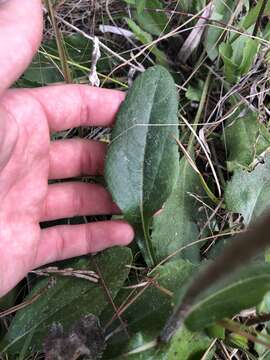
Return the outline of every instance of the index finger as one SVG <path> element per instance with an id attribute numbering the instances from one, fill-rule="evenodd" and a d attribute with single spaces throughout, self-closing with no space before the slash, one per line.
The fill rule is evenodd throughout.
<path id="1" fill-rule="evenodd" d="M 32 93 L 30 94 L 36 98 L 43 108 L 47 116 L 49 125 L 51 131 L 60 131 L 75 127 L 84 126 L 111 126 L 121 103 L 124 99 L 125 95 L 123 92 L 114 90 L 93 87 L 86 85 L 58 85 L 41 88 L 23 90 Z"/>

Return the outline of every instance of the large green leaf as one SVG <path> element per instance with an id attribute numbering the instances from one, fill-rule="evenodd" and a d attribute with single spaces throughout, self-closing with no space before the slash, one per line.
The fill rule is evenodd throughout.
<path id="1" fill-rule="evenodd" d="M 215 60 L 218 55 L 218 45 L 223 34 L 224 30 L 217 24 L 213 21 L 214 22 L 210 24 L 205 38 L 204 45 L 208 55 L 211 60 Z M 213 0 L 213 11 L 212 15 L 210 19 L 226 24 L 229 20 L 232 15 L 237 2 L 233 0 Z"/>
<path id="2" fill-rule="evenodd" d="M 143 11 L 137 7 L 137 10 L 135 15 L 137 20 L 142 28 L 153 35 L 160 36 L 167 28 L 168 19 L 165 12 L 160 11 L 156 11 L 164 9 L 162 3 L 158 0 L 144 0 L 142 5 L 146 8 Z M 143 0 L 139 0 L 141 4 Z"/>
<path id="3" fill-rule="evenodd" d="M 190 193 L 195 194 L 200 194 L 201 183 L 198 175 L 191 166 L 186 158 L 182 158 L 180 162 L 180 175 L 172 193 L 166 202 L 162 211 L 161 214 L 154 216 L 152 237 L 152 244 L 157 262 L 162 260 L 183 246 L 197 240 L 199 235 L 198 227 L 196 223 L 196 216 L 198 212 L 198 203 Z M 193 246 L 188 249 L 178 253 L 176 257 L 184 257 L 192 261 L 198 262 L 200 254 L 198 246 Z"/>
<path id="4" fill-rule="evenodd" d="M 177 94 L 173 79 L 167 70 L 158 65 L 149 69 L 135 80 L 134 84 L 122 106 L 118 114 L 115 126 L 112 133 L 112 140 L 108 150 L 105 171 L 106 180 L 114 200 L 122 211 L 126 219 L 134 224 L 146 222 L 163 204 L 171 193 L 176 181 L 179 171 L 179 160 L 178 149 L 175 139 L 179 137 L 177 111 L 178 107 Z"/>
<path id="5" fill-rule="evenodd" d="M 55 285 L 30 306 L 18 311 L 1 346 L 0 351 L 8 346 L 8 352 L 13 353 L 20 352 L 24 343 L 30 339 L 29 344 L 29 349 L 40 350 L 43 341 L 53 323 L 58 322 L 62 324 L 65 331 L 81 317 L 90 313 L 99 316 L 108 303 L 108 299 L 101 285 L 92 283 L 86 280 L 74 278 L 68 278 L 58 277 Z M 126 265 L 130 265 L 132 261 L 131 249 L 127 248 L 115 248 L 106 251 L 96 256 L 95 260 L 100 270 L 105 283 L 113 299 L 117 293 L 128 275 L 129 271 Z M 94 266 L 89 258 L 82 258 L 72 262 L 73 269 L 81 269 L 96 270 Z M 29 296 L 30 298 L 40 289 L 45 286 L 48 280 L 42 280 L 38 284 L 32 291 Z"/>
<path id="6" fill-rule="evenodd" d="M 263 164 L 258 164 L 256 168 L 251 172 L 240 170 L 236 170 L 231 180 L 228 184 L 225 191 L 225 198 L 227 209 L 233 212 L 243 214 L 245 225 L 256 219 L 265 211 L 270 208 L 270 156 L 267 155 Z"/>
<path id="7" fill-rule="evenodd" d="M 270 264 L 253 264 L 244 268 L 212 287 L 209 287 L 205 292 L 200 295 L 193 306 L 189 310 L 185 322 L 186 326 L 192 331 L 201 329 L 217 321 L 226 317 L 230 317 L 236 314 L 240 311 L 257 305 L 261 301 L 263 297 L 270 289 Z"/>
<path id="8" fill-rule="evenodd" d="M 232 171 L 239 167 L 246 168 L 254 161 L 256 157 L 266 150 L 270 145 L 270 136 L 264 125 L 259 122 L 257 113 L 250 112 L 244 116 L 236 118 L 234 121 L 225 128 L 225 135 L 224 140 L 228 154 L 227 166 L 229 171 Z"/>

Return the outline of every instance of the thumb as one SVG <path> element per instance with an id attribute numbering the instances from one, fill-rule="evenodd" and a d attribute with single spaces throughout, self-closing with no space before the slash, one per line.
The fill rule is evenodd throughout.
<path id="1" fill-rule="evenodd" d="M 22 74 L 31 61 L 40 44 L 42 33 L 42 11 L 41 0 L 0 0 L 0 85 L 0 95 Z"/>

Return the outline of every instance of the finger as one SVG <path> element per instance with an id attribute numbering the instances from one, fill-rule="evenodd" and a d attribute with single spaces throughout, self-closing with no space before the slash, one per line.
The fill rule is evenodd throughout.
<path id="1" fill-rule="evenodd" d="M 18 125 L 14 118 L 7 112 L 0 108 L 0 163 L 0 170 L 2 170 L 8 162 L 12 154 L 17 142 L 19 132 Z"/>
<path id="2" fill-rule="evenodd" d="M 42 32 L 42 12 L 41 1 L 37 0 L 9 0 L 0 4 L 0 61 L 0 94 L 12 84 L 23 72 L 29 64 L 40 44 Z"/>
<path id="3" fill-rule="evenodd" d="M 113 202 L 110 195 L 101 185 L 76 182 L 72 182 L 68 183 L 62 183 L 49 185 L 48 191 L 43 210 L 43 213 L 41 217 L 41 221 L 56 220 L 54 219 L 68 218 L 76 216 L 93 215 L 118 214 L 120 212 L 117 206 Z"/>
<path id="4" fill-rule="evenodd" d="M 109 247 L 116 246 L 123 246 L 129 244 L 132 240 L 134 236 L 134 231 L 130 225 L 121 221 L 107 221 L 78 225 L 57 226 L 45 229 L 41 231 L 41 239 L 36 258 L 35 267 L 61 260 L 90 253 L 97 252 Z"/>
<path id="5" fill-rule="evenodd" d="M 104 162 L 106 150 L 106 144 L 96 141 L 92 141 L 81 139 L 68 139 L 64 140 L 58 140 L 51 143 L 50 154 L 50 160 L 49 179 L 63 179 L 86 175 L 102 175 L 104 168 Z"/>
<path id="6" fill-rule="evenodd" d="M 29 92 L 39 101 L 46 113 L 51 131 L 59 131 L 68 129 L 73 127 L 86 126 L 111 126 L 121 103 L 124 98 L 124 93 L 119 91 L 92 87 L 85 85 L 58 85 L 41 88 L 23 90 Z"/>

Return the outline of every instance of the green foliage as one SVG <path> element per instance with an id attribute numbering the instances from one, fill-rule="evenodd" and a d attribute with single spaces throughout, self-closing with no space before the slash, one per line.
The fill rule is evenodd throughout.
<path id="1" fill-rule="evenodd" d="M 168 19 L 164 12 L 160 12 L 155 10 L 162 10 L 163 8 L 162 3 L 158 0 L 136 0 L 136 10 L 135 17 L 139 24 L 144 30 L 153 35 L 159 36 L 167 30 Z"/>
<path id="2" fill-rule="evenodd" d="M 149 45 L 153 40 L 153 39 L 152 35 L 142 30 L 132 19 L 127 18 L 125 19 L 130 29 L 134 34 L 137 40 L 139 40 L 142 44 L 147 45 Z M 160 50 L 159 50 L 157 46 L 153 45 L 149 49 L 152 54 L 156 57 L 156 63 L 162 65 L 166 67 L 168 67 L 168 61 L 166 57 L 165 53 Z"/>
<path id="3" fill-rule="evenodd" d="M 270 136 L 265 126 L 258 121 L 258 114 L 253 112 L 248 112 L 245 116 L 237 117 L 225 128 L 224 141 L 228 153 L 227 164 L 228 170 L 232 171 L 238 168 L 248 168 L 256 158 L 264 152 L 270 145 Z"/>
<path id="4" fill-rule="evenodd" d="M 270 1 L 254 1 L 212 0 L 213 10 L 209 21 L 201 17 L 204 7 L 210 2 L 205 0 L 166 2 L 158 0 L 126 0 L 98 7 L 94 14 L 97 27 L 85 32 L 99 36 L 101 56 L 97 63 L 98 76 L 106 80 L 106 86 L 122 89 L 136 77 L 116 118 L 105 166 L 105 179 L 113 198 L 135 230 L 137 243 L 132 244 L 130 249 L 112 249 L 95 256 L 98 266 L 114 302 L 115 309 L 101 286 L 81 279 L 57 277 L 56 285 L 45 292 L 37 301 L 0 322 L 1 348 L 11 360 L 20 352 L 20 360 L 40 349 L 53 322 L 60 322 L 68 331 L 81 316 L 92 313 L 99 317 L 108 339 L 104 359 L 157 360 L 209 360 L 214 358 L 215 346 L 204 355 L 215 339 L 222 340 L 223 344 L 239 348 L 251 359 L 266 359 L 269 354 L 264 345 L 254 344 L 253 358 L 249 353 L 250 341 L 242 334 L 226 331 L 218 320 L 236 315 L 239 311 L 256 305 L 258 313 L 269 313 L 270 281 L 269 248 L 264 260 L 260 253 L 260 263 L 253 263 L 228 275 L 244 261 L 265 248 L 259 240 L 265 236 L 251 237 L 247 231 L 237 252 L 228 253 L 239 241 L 224 235 L 233 234 L 235 227 L 252 224 L 258 231 L 256 223 L 270 207 L 269 104 L 269 27 Z M 43 43 L 33 62 L 16 84 L 17 87 L 31 87 L 63 82 L 60 60 L 55 39 Z M 92 41 L 80 34 L 63 37 L 73 83 L 88 83 L 93 49 Z M 16 291 L 0 302 L 1 311 L 21 301 L 30 299 L 49 282 L 45 279 L 37 282 L 27 296 Z M 205 30 L 196 49 L 184 64 L 181 58 L 183 47 L 191 32 L 202 31 L 201 24 Z M 181 327 L 167 344 L 156 342 L 172 312 L 172 320 Z M 67 262 L 75 269 L 95 269 L 94 264 L 85 257 Z M 67 134 L 91 138 L 91 129 L 73 129 Z M 270 332 L 270 326 L 268 321 L 264 330 L 255 335 L 258 340 Z M 179 157 L 186 150 L 199 170 L 200 174 L 193 169 L 187 156 Z M 119 28 L 129 29 L 132 33 L 129 39 L 118 32 Z M 210 275 L 202 278 L 203 269 L 214 269 Z M 142 75 L 133 72 L 135 68 L 147 70 Z M 105 25 L 101 35 L 98 27 L 101 23 Z M 222 191 L 217 191 L 217 179 Z M 191 289 L 195 281 L 197 292 Z M 95 110 L 90 114 L 95 121 Z M 58 140 L 64 134 L 55 134 Z M 203 191 L 207 191 L 207 203 Z M 189 290 L 193 296 L 188 298 Z"/>
<path id="5" fill-rule="evenodd" d="M 128 352 L 142 346 L 155 339 L 158 335 L 164 324 L 172 309 L 172 303 L 174 299 L 181 295 L 185 284 L 189 278 L 197 268 L 189 262 L 178 259 L 157 267 L 150 275 L 150 279 L 154 279 L 159 286 L 150 285 L 141 295 L 136 302 L 130 305 L 121 318 L 129 325 L 129 334 L 132 334 L 132 339 L 124 342 L 124 346 L 121 347 L 121 354 Z M 145 359 L 151 356 L 161 356 L 161 359 L 167 359 L 167 353 L 174 352 L 170 349 L 177 346 L 186 347 L 188 339 L 194 335 L 185 330 L 186 338 L 181 339 L 179 338 L 169 346 L 158 348 L 156 346 L 150 350 L 127 357 L 133 359 Z M 121 333 L 119 336 L 119 342 L 115 340 L 117 349 L 113 351 L 113 343 L 108 349 L 110 354 L 115 352 L 119 354 L 119 343 L 123 344 L 123 336 Z M 116 299 L 115 302 L 120 305 L 128 295 L 126 290 L 123 290 Z M 139 288 L 134 295 L 134 298 L 140 292 Z M 192 348 L 185 351 L 193 352 Z M 172 293 L 173 297 L 169 296 L 168 292 Z M 194 336 L 201 336 L 195 334 Z"/>
<path id="6" fill-rule="evenodd" d="M 151 338 L 141 333 L 137 333 L 130 341 L 129 347 L 126 350 L 125 354 L 125 358 L 132 360 L 175 360 L 182 359 L 180 360 L 200 359 L 204 354 L 206 350 L 209 346 L 211 342 L 211 339 L 205 335 L 201 333 L 191 332 L 186 328 L 182 328 L 176 335 L 170 344 L 166 345 L 160 345 L 156 346 L 149 350 L 143 350 L 151 340 Z M 123 358 L 121 355 L 114 360 L 119 360 Z"/>
<path id="7" fill-rule="evenodd" d="M 109 147 L 106 163 L 105 175 L 108 186 L 114 200 L 119 206 L 127 220 L 134 224 L 141 224 L 146 234 L 150 220 L 156 211 L 160 209 L 172 191 L 179 173 L 179 158 L 177 145 L 175 139 L 178 139 L 177 96 L 174 82 L 168 71 L 158 66 L 149 69 L 137 78 L 118 114 L 116 124 L 113 130 L 111 143 Z"/>
<path id="8" fill-rule="evenodd" d="M 8 348 L 8 352 L 12 354 L 18 353 L 26 341 L 29 350 L 40 350 L 44 339 L 47 335 L 53 323 L 58 322 L 66 329 L 67 329 L 82 316 L 90 313 L 99 316 L 106 306 L 108 302 L 108 298 L 101 285 L 95 284 L 83 279 L 60 277 L 56 279 L 56 284 L 47 290 L 45 294 L 43 295 L 30 306 L 18 311 L 1 345 L 1 350 Z M 114 298 L 128 276 L 129 271 L 126 266 L 131 264 L 132 260 L 131 251 L 127 248 L 114 248 L 96 256 L 95 260 L 102 273 L 102 277 L 113 299 Z M 76 269 L 97 270 L 89 258 L 82 258 L 72 261 L 69 265 Z M 48 283 L 47 279 L 38 282 L 29 295 L 30 299 Z"/>
<path id="9" fill-rule="evenodd" d="M 258 219 L 260 215 L 269 209 L 270 201 L 269 193 L 270 191 L 270 158 L 268 155 L 262 164 L 258 164 L 252 172 L 241 170 L 236 170 L 231 180 L 226 187 L 225 198 L 227 208 L 233 212 L 242 214 L 244 218 L 244 222 L 248 225 L 252 221 Z"/>
<path id="10" fill-rule="evenodd" d="M 204 84 L 204 83 L 202 80 L 198 80 L 195 85 L 189 85 L 189 86 L 186 92 L 186 98 L 192 101 L 199 102 L 201 98 L 203 90 Z"/>
<path id="11" fill-rule="evenodd" d="M 179 0 L 177 4 L 178 4 L 178 6 L 179 10 L 189 12 L 196 13 L 203 9 L 206 5 L 206 1 L 204 0 Z"/>
<path id="12" fill-rule="evenodd" d="M 152 242 L 157 260 L 160 261 L 162 260 L 182 247 L 198 239 L 199 233 L 196 222 L 198 214 L 197 212 L 198 204 L 194 197 L 191 196 L 191 194 L 195 195 L 200 193 L 201 183 L 198 175 L 191 166 L 186 158 L 184 156 L 180 162 L 180 170 L 178 180 L 174 189 L 167 201 L 166 201 L 162 212 L 154 217 L 152 238 Z M 177 254 L 176 257 L 184 257 L 193 262 L 199 262 L 199 249 L 198 245 L 193 245 L 193 246 Z"/>
<path id="13" fill-rule="evenodd" d="M 224 24 L 228 23 L 233 13 L 235 7 L 237 3 L 233 0 L 213 0 L 213 10 L 212 14 L 210 18 L 212 21 L 209 26 L 205 39 L 204 44 L 206 51 L 209 57 L 212 61 L 216 59 L 218 55 L 218 46 L 224 34 L 225 30 L 220 26 L 220 22 Z"/>
<path id="14" fill-rule="evenodd" d="M 259 304 L 263 297 L 270 289 L 270 264 L 253 264 L 245 268 L 230 276 L 213 287 L 210 286 L 205 292 L 201 294 L 196 302 L 189 310 L 185 323 L 188 328 L 193 331 L 202 329 L 218 320 L 235 315 L 241 310 L 250 308 Z"/>
<path id="15" fill-rule="evenodd" d="M 258 51 L 259 45 L 259 40 L 247 37 L 239 37 L 232 45 L 229 43 L 222 43 L 219 48 L 219 52 L 224 63 L 224 71 L 226 78 L 229 82 L 234 83 L 238 81 L 242 75 L 246 74 L 249 70 L 253 63 Z"/>
<path id="16" fill-rule="evenodd" d="M 39 52 L 35 57 L 31 65 L 23 75 L 23 79 L 42 85 L 63 81 L 63 76 L 60 71 L 59 68 L 60 61 L 59 60 L 56 42 L 55 40 L 51 40 L 42 46 Z M 81 66 L 89 67 L 90 63 L 92 48 L 92 43 L 81 35 L 74 35 L 65 38 L 65 47 L 70 61 Z M 80 70 L 76 67 L 72 67 L 73 71 L 73 77 L 81 76 L 87 72 Z"/>

